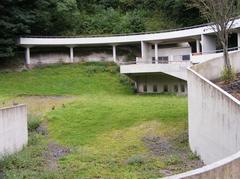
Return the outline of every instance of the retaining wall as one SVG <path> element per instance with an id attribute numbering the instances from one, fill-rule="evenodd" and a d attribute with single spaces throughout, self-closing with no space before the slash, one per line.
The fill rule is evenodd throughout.
<path id="1" fill-rule="evenodd" d="M 5 108 L 0 109 L 0 156 L 2 156 L 12 154 L 19 151 L 26 145 L 28 140 L 27 119 L 27 109 L 26 105 L 19 105 L 17 106 Z"/>
<path id="2" fill-rule="evenodd" d="M 212 163 L 222 159 L 240 151 L 240 102 L 235 98 L 214 84 L 210 81 L 219 78 L 224 67 L 224 59 L 220 57 L 192 67 L 188 72 L 188 88 L 189 94 L 188 98 L 189 104 L 189 140 L 192 151 L 197 153 L 206 164 Z M 230 55 L 232 65 L 236 71 L 240 72 L 240 52 L 237 52 Z"/>
<path id="3" fill-rule="evenodd" d="M 189 141 L 191 149 L 193 152 L 197 153 L 207 166 L 188 172 L 170 177 L 167 179 L 177 179 L 181 178 L 188 179 L 216 179 L 239 179 L 240 177 L 240 101 L 235 98 L 214 84 L 210 81 L 219 78 L 224 67 L 224 60 L 222 56 L 192 67 L 188 71 L 188 90 L 189 112 Z M 230 54 L 231 63 L 236 72 L 240 72 L 240 52 Z"/>

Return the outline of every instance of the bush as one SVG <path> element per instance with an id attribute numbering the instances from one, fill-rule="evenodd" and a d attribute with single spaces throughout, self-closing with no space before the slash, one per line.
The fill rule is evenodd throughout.
<path id="1" fill-rule="evenodd" d="M 225 67 L 222 72 L 221 77 L 221 79 L 225 81 L 225 82 L 229 82 L 236 79 L 236 74 L 235 70 L 231 69 L 229 69 L 226 67 Z"/>
<path id="2" fill-rule="evenodd" d="M 145 158 L 141 155 L 135 155 L 131 157 L 127 160 L 127 164 L 132 165 L 140 165 L 144 163 L 145 163 Z"/>
<path id="3" fill-rule="evenodd" d="M 175 155 L 172 155 L 164 162 L 168 165 L 174 165 L 182 163 L 182 161 L 179 156 Z"/>
<path id="4" fill-rule="evenodd" d="M 40 117 L 31 116 L 30 114 L 28 121 L 28 131 L 31 132 L 35 131 L 40 125 L 41 121 L 39 118 Z"/>

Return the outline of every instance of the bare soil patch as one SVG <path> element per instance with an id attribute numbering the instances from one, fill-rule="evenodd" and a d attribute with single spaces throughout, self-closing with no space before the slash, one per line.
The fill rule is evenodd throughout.
<path id="1" fill-rule="evenodd" d="M 227 92 L 239 100 L 240 100 L 240 73 L 238 73 L 236 78 L 235 80 L 230 82 L 226 82 L 222 80 L 219 80 L 213 81 L 214 83 L 225 91 Z"/>
<path id="2" fill-rule="evenodd" d="M 51 171 L 54 171 L 58 169 L 58 162 L 59 158 L 60 158 L 70 153 L 70 149 L 66 147 L 60 145 L 53 142 L 52 142 L 48 144 L 48 148 L 45 154 L 47 168 Z"/>
<path id="3" fill-rule="evenodd" d="M 145 145 L 149 150 L 150 154 L 156 157 L 158 157 L 166 163 L 166 167 L 162 169 L 160 169 L 160 173 L 164 174 L 164 176 L 168 176 L 173 175 L 179 172 L 180 171 L 185 171 L 199 168 L 205 165 L 203 163 L 196 155 L 192 154 L 188 146 L 188 138 L 187 133 L 183 133 L 176 138 L 166 138 L 158 136 L 146 136 L 142 139 Z"/>

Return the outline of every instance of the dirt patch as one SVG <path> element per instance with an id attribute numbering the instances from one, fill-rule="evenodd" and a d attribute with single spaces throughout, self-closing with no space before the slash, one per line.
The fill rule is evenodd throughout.
<path id="1" fill-rule="evenodd" d="M 158 136 L 144 136 L 142 140 L 147 147 L 151 152 L 153 154 L 159 156 L 163 155 L 170 154 L 174 151 L 173 147 L 170 142 L 166 139 Z"/>
<path id="2" fill-rule="evenodd" d="M 194 169 L 204 166 L 203 162 L 195 155 L 191 152 L 188 146 L 188 137 L 186 133 L 181 134 L 175 138 L 166 138 L 158 136 L 145 136 L 142 140 L 147 148 L 149 149 L 150 156 L 159 158 L 159 160 L 164 161 L 165 165 L 165 167 L 161 168 L 159 172 L 165 176 L 168 176 L 173 175 L 177 173 L 183 172 Z"/>
<path id="3" fill-rule="evenodd" d="M 49 143 L 48 146 L 47 152 L 45 154 L 47 168 L 51 171 L 58 170 L 58 162 L 59 158 L 60 158 L 70 153 L 71 152 L 69 148 L 67 148 L 55 143 Z"/>
<path id="4" fill-rule="evenodd" d="M 225 91 L 227 92 L 239 100 L 240 100 L 240 73 L 238 73 L 236 79 L 233 81 L 227 83 L 227 82 L 220 80 L 213 81 L 213 83 L 214 83 Z"/>
<path id="5" fill-rule="evenodd" d="M 43 122 L 36 128 L 36 132 L 40 134 L 45 136 L 48 135 L 47 127 L 47 123 L 45 121 Z"/>

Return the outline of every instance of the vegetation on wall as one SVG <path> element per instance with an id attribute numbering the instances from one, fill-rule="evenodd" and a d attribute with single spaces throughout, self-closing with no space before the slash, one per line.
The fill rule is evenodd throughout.
<path id="1" fill-rule="evenodd" d="M 2 0 L 0 3 L 0 10 L 1 14 L 0 19 L 0 58 L 8 58 L 14 56 L 16 51 L 16 40 L 18 36 L 23 35 L 75 35 L 98 34 L 111 34 L 150 31 L 154 31 L 164 29 L 197 24 L 201 22 L 198 11 L 187 8 L 186 1 L 188 0 L 98 0 L 38 0 L 34 1 L 28 0 Z"/>

